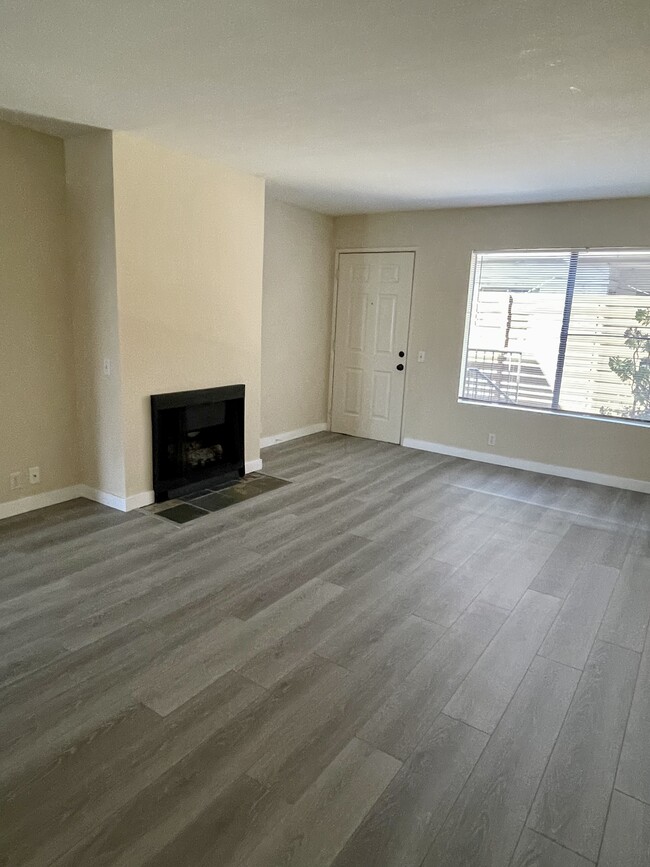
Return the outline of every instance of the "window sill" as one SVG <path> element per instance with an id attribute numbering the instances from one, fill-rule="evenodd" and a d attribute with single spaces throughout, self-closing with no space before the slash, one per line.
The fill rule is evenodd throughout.
<path id="1" fill-rule="evenodd" d="M 550 415 L 566 419 L 577 419 L 592 422 L 602 422 L 639 428 L 650 429 L 650 421 L 645 421 L 607 416 L 594 415 L 558 410 L 476 400 L 458 397 L 458 403 L 467 406 L 476 406 L 530 413 L 538 415 Z"/>

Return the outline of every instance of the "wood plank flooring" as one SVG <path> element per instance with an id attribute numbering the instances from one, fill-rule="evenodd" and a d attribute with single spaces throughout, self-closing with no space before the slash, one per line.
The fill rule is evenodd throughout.
<path id="1" fill-rule="evenodd" d="M 122 514 L 82 499 L 0 522 L 0 865 L 208 865 L 216 867 L 589 867 L 648 867 L 650 852 L 650 497 L 326 433 L 272 447 L 263 454 L 265 471 L 293 483 L 179 527 L 145 512 Z"/>

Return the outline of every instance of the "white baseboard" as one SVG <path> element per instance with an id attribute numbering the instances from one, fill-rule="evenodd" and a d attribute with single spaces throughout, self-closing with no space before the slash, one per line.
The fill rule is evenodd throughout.
<path id="1" fill-rule="evenodd" d="M 109 507 L 122 511 L 126 511 L 126 499 L 100 490 L 94 489 L 87 485 L 81 485 L 81 496 Z"/>
<path id="2" fill-rule="evenodd" d="M 82 491 L 81 495 L 96 502 L 114 509 L 125 512 L 133 510 L 150 504 L 154 502 L 154 491 L 149 491 L 143 492 L 124 498 L 87 486 L 83 485 L 81 486 Z"/>
<path id="3" fill-rule="evenodd" d="M 126 506 L 125 511 L 129 511 L 149 505 L 153 504 L 155 501 L 155 494 L 153 490 L 151 490 L 132 495 L 126 498 Z"/>
<path id="4" fill-rule="evenodd" d="M 153 490 L 138 493 L 125 498 L 118 497 L 114 495 L 82 485 L 83 493 L 79 494 L 109 507 L 125 512 L 131 511 L 154 503 L 155 499 L 155 495 Z M 245 472 L 248 473 L 261 470 L 264 462 L 260 459 L 245 462 Z"/>
<path id="5" fill-rule="evenodd" d="M 124 498 L 107 492 L 92 488 L 85 483 L 65 488 L 24 497 L 0 504 L 0 520 L 17 515 L 54 505 L 80 497 L 85 498 L 120 511 L 126 512 L 152 504 L 154 500 L 154 490 L 146 491 Z M 256 459 L 245 463 L 245 473 L 260 471 L 263 465 L 262 459 Z"/>
<path id="6" fill-rule="evenodd" d="M 101 491 L 95 491 L 88 489 L 87 496 L 92 499 L 111 507 L 126 512 L 152 504 L 155 500 L 155 495 L 153 490 L 141 492 L 126 498 L 119 498 Z M 248 473 L 261 470 L 264 462 L 260 459 L 245 462 L 245 472 Z"/>
<path id="7" fill-rule="evenodd" d="M 76 485 L 60 489 L 24 497 L 4 503 L 0 503 L 0 519 L 6 518 L 54 505 L 79 497 L 85 496 L 83 489 L 84 485 Z"/>
<path id="8" fill-rule="evenodd" d="M 154 502 L 154 491 L 145 492 L 126 498 L 122 498 L 106 492 L 92 488 L 85 483 L 65 488 L 21 498 L 10 502 L 0 504 L 0 519 L 32 511 L 80 497 L 85 498 L 124 512 L 144 506 Z"/>
<path id="9" fill-rule="evenodd" d="M 408 438 L 404 438 L 402 445 L 406 447 L 487 463 L 575 480 L 640 492 L 650 494 L 650 481 L 631 479 L 586 470 L 549 464 L 517 458 L 475 451 L 437 443 Z"/>
<path id="10" fill-rule="evenodd" d="M 266 448 L 270 446 L 306 436 L 328 430 L 328 426 L 326 422 L 322 422 L 302 428 L 262 438 L 260 442 L 260 448 Z"/>

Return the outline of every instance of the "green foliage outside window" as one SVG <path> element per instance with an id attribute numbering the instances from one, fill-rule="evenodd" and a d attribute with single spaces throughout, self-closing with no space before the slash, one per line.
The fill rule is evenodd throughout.
<path id="1" fill-rule="evenodd" d="M 642 329 L 650 327 L 650 308 L 641 308 L 636 311 L 635 318 L 638 325 L 626 329 L 624 333 L 625 343 L 632 351 L 631 356 L 627 357 L 615 356 L 609 359 L 609 368 L 624 382 L 630 384 L 632 404 L 624 417 L 642 420 L 650 420 L 650 332 Z M 608 415 L 607 409 L 603 406 L 602 413 Z"/>

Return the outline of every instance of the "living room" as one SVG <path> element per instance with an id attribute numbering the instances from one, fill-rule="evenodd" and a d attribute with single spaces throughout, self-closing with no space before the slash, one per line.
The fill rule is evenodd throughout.
<path id="1" fill-rule="evenodd" d="M 648 171 L 648 12 L 641 2 L 533 8 L 513 2 L 345 8 L 338 4 L 134 4 L 89 8 L 75 2 L 8 6 L 1 13 L 0 155 L 2 290 L 0 491 L 2 726 L 9 749 L 0 767 L 0 789 L 7 812 L 0 850 L 7 863 L 403 865 L 644 864 L 650 862 L 649 709 L 650 530 L 650 175 Z"/>

